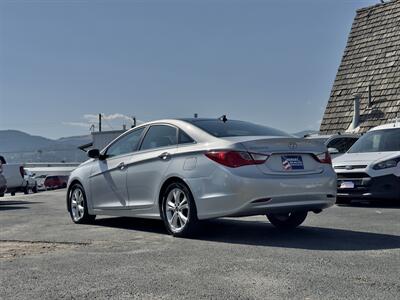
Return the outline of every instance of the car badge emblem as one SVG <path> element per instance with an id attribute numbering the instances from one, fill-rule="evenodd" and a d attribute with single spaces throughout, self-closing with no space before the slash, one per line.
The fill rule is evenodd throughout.
<path id="1" fill-rule="evenodd" d="M 345 165 L 345 169 L 347 170 L 351 170 L 354 168 L 350 165 L 346 166 Z"/>

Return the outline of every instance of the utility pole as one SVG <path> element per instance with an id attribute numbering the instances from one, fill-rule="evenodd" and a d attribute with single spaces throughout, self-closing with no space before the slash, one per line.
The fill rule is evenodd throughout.
<path id="1" fill-rule="evenodd" d="M 100 112 L 99 117 L 99 132 L 103 131 L 102 130 L 102 116 Z"/>

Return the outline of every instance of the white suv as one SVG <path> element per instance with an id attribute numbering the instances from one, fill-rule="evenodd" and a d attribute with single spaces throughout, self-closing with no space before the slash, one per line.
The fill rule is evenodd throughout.
<path id="1" fill-rule="evenodd" d="M 347 153 L 333 160 L 333 165 L 338 177 L 338 202 L 349 202 L 354 199 L 377 199 L 400 200 L 400 122 L 388 124 L 379 126 L 372 129 L 364 135 L 351 147 Z"/>

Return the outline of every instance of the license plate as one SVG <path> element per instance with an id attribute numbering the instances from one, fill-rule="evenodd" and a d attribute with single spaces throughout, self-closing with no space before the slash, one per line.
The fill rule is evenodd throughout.
<path id="1" fill-rule="evenodd" d="M 345 181 L 341 183 L 340 186 L 341 189 L 353 189 L 355 186 L 354 182 L 349 181 Z"/>
<path id="2" fill-rule="evenodd" d="M 281 156 L 282 163 L 283 169 L 288 171 L 291 170 L 304 170 L 304 166 L 302 158 L 300 155 L 288 155 L 284 156 Z"/>

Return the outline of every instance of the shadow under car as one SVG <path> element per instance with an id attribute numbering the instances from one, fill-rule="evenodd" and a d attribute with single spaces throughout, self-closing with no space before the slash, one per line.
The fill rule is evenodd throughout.
<path id="1" fill-rule="evenodd" d="M 204 221 L 200 223 L 200 227 L 193 239 L 200 240 L 234 244 L 251 245 L 270 247 L 277 247 L 314 250 L 362 251 L 367 250 L 396 249 L 400 248 L 400 236 L 385 234 L 350 230 L 333 228 L 328 228 L 309 226 L 303 226 L 291 231 L 284 231 L 277 229 L 266 221 L 245 220 L 224 218 Z M 154 220 L 120 217 L 97 219 L 94 225 L 125 229 L 130 230 L 157 233 L 167 233 L 161 220 Z"/>

